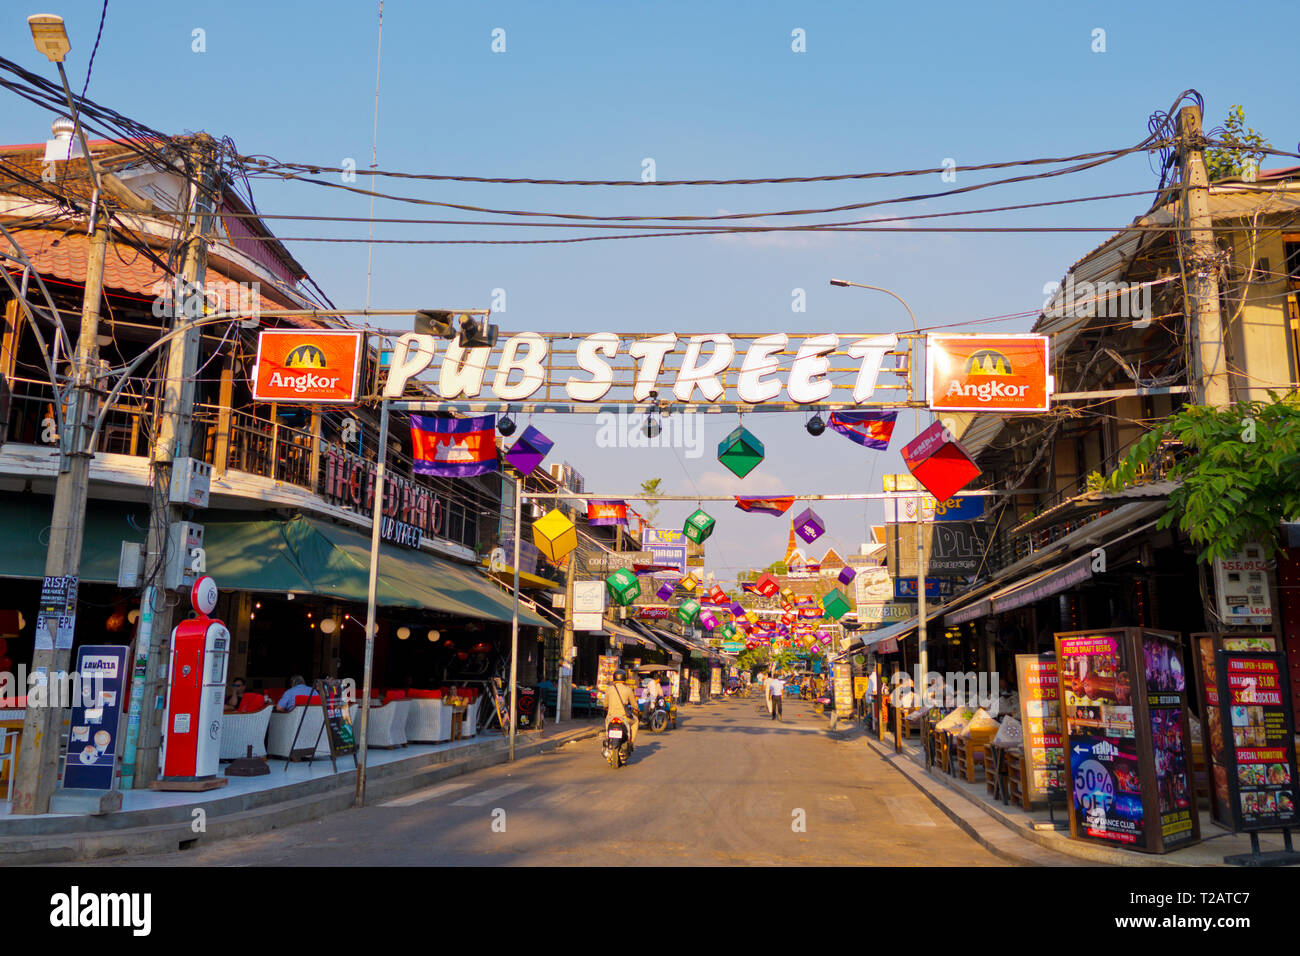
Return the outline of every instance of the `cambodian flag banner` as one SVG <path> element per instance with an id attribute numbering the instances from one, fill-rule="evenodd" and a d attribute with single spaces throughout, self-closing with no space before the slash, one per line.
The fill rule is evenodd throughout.
<path id="1" fill-rule="evenodd" d="M 469 477 L 497 471 L 498 467 L 495 439 L 495 415 L 461 419 L 416 415 L 410 415 L 415 474 L 450 477 Z"/>
<path id="2" fill-rule="evenodd" d="M 736 496 L 736 507 L 748 513 L 757 513 L 778 516 L 783 515 L 792 505 L 794 501 L 794 496 L 780 496 L 776 497 L 764 496 Z"/>
<path id="3" fill-rule="evenodd" d="M 897 410 L 888 411 L 840 411 L 830 413 L 829 427 L 858 444 L 876 450 L 887 450 L 890 442 L 897 417 Z"/>
<path id="4" fill-rule="evenodd" d="M 587 505 L 588 525 L 593 526 L 628 526 L 627 503 L 621 500 L 589 500 Z"/>

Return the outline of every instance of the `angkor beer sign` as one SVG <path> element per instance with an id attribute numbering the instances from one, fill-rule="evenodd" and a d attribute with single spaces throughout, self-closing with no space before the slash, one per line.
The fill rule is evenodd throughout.
<path id="1" fill-rule="evenodd" d="M 260 332 L 257 357 L 252 379 L 254 401 L 285 403 L 351 403 L 355 401 L 358 375 L 363 347 L 363 333 L 350 331 L 278 330 Z"/>
<path id="2" fill-rule="evenodd" d="M 954 335 L 930 335 L 927 340 L 928 402 L 930 408 L 937 411 L 994 412 L 1044 412 L 1050 408 L 1049 350 L 1047 337 L 1038 335 Z"/>
<path id="3" fill-rule="evenodd" d="M 593 333 L 582 337 L 525 332 L 502 338 L 499 347 L 465 349 L 456 341 L 412 331 L 396 339 L 382 396 L 397 399 L 417 380 L 445 400 L 484 398 L 510 402 L 603 402 L 645 403 L 657 396 L 680 403 L 732 401 L 746 405 L 787 401 L 792 404 L 895 405 L 907 400 L 906 361 L 885 363 L 886 355 L 900 356 L 896 335 L 734 335 L 715 333 L 690 335 Z M 904 393 L 879 401 L 877 389 Z M 881 372 L 900 376 L 877 386 Z"/>

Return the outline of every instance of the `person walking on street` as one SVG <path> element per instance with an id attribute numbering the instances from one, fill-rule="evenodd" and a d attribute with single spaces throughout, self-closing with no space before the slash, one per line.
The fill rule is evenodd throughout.
<path id="1" fill-rule="evenodd" d="M 767 680 L 765 691 L 768 701 L 768 706 L 773 720 L 781 721 L 781 706 L 784 689 L 784 681 L 774 674 Z"/>

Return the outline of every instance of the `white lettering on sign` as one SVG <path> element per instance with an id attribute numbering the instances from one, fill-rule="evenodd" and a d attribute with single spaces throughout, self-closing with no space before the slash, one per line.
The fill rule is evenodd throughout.
<path id="1" fill-rule="evenodd" d="M 1011 385 L 998 382 L 988 382 L 976 384 L 953 380 L 949 385 L 946 395 L 950 397 L 954 395 L 965 397 L 974 397 L 984 402 L 1002 398 L 1014 398 L 1023 397 L 1028 389 L 1029 385 Z"/>
<path id="2" fill-rule="evenodd" d="M 336 374 L 325 374 L 314 372 L 306 372 L 298 374 L 290 374 L 274 371 L 269 378 L 268 387 L 281 388 L 287 388 L 299 393 L 304 393 L 315 390 L 326 389 L 336 389 L 340 380 L 340 376 Z"/>
<path id="3" fill-rule="evenodd" d="M 493 350 L 486 348 L 463 349 L 456 340 L 449 342 L 440 357 L 438 337 L 413 331 L 396 338 L 382 394 L 387 398 L 401 398 L 411 383 L 440 361 L 429 381 L 443 400 L 479 397 L 487 385 L 496 401 L 526 401 L 545 388 L 548 401 L 560 387 L 572 402 L 605 401 L 613 388 L 630 389 L 632 402 L 643 403 L 669 388 L 676 403 L 718 403 L 731 388 L 738 401 L 749 405 L 781 400 L 783 390 L 791 403 L 807 405 L 828 402 L 860 405 L 872 401 L 882 371 L 906 375 L 906 356 L 900 356 L 900 365 L 884 366 L 885 355 L 896 354 L 899 342 L 896 335 L 867 336 L 841 346 L 841 336 L 832 333 L 800 336 L 797 348 L 785 332 L 760 335 L 748 340 L 743 358 L 732 377 L 739 343 L 725 332 L 686 336 L 684 349 L 678 350 L 679 336 L 673 333 L 628 338 L 609 332 L 554 337 L 576 342 L 552 353 L 551 337 L 529 331 L 505 338 L 492 370 Z M 1027 386 L 986 383 L 951 387 L 985 400 L 1022 395 Z M 296 386 L 280 372 L 274 383 L 305 391 L 337 381 L 315 371 L 290 376 L 303 382 Z M 835 395 L 837 387 L 848 392 L 847 376 L 857 370 L 850 402 Z M 856 361 L 856 368 L 833 361 L 835 354 Z M 906 391 L 905 385 L 885 386 Z M 793 358 L 782 360 L 793 349 Z"/>

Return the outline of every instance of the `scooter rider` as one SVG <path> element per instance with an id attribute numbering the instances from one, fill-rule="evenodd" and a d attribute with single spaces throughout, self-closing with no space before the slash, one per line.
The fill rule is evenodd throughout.
<path id="1" fill-rule="evenodd" d="M 605 727 L 607 732 L 611 719 L 621 718 L 628 729 L 630 747 L 629 752 L 634 751 L 639 719 L 639 712 L 635 692 L 627 683 L 627 672 L 620 667 L 613 673 L 613 682 L 606 691 L 606 704 Z"/>

